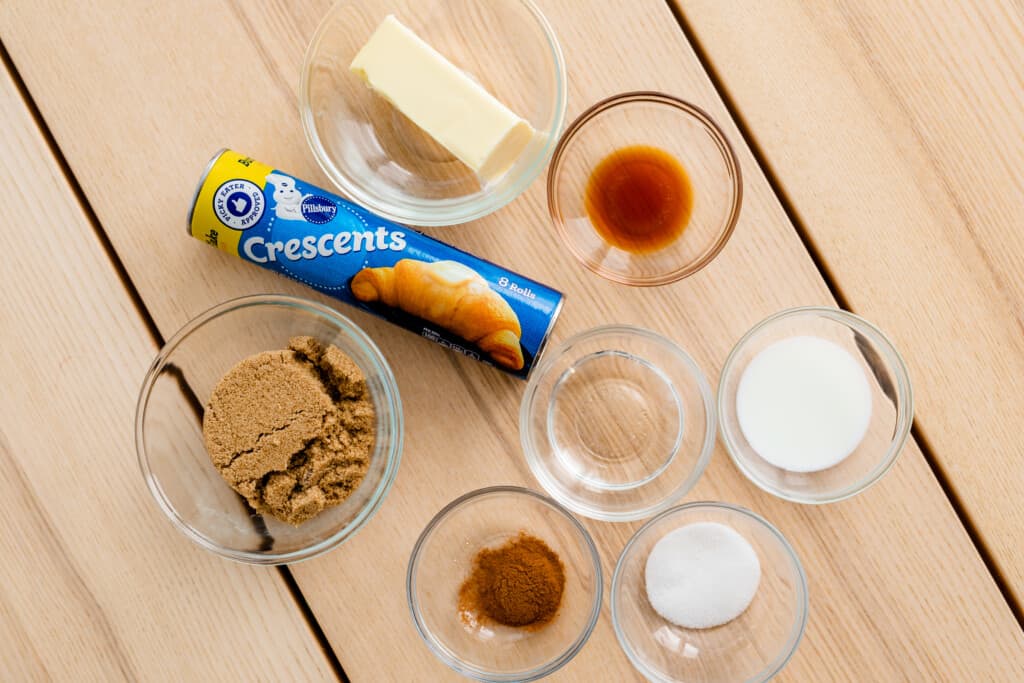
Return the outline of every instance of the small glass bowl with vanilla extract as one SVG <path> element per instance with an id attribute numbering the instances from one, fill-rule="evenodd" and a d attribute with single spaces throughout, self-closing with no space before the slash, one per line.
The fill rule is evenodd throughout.
<path id="1" fill-rule="evenodd" d="M 588 269 L 609 280 L 635 286 L 656 286 L 678 281 L 704 268 L 723 249 L 735 228 L 742 200 L 742 181 L 738 159 L 722 130 L 703 110 L 678 98 L 658 92 L 632 92 L 613 96 L 592 106 L 570 125 L 556 148 L 548 174 L 547 189 L 549 211 L 559 235 L 572 254 Z"/>

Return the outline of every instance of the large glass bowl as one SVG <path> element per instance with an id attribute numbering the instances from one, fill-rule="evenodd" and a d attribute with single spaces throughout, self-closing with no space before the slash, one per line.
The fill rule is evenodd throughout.
<path id="1" fill-rule="evenodd" d="M 789 501 L 812 504 L 832 503 L 856 495 L 878 481 L 892 466 L 908 439 L 913 419 L 913 391 L 904 361 L 891 342 L 878 328 L 854 314 L 831 307 L 804 307 L 781 311 L 757 324 L 737 343 L 724 364 L 718 390 L 719 416 L 722 439 L 734 463 L 754 483 L 765 491 Z M 758 354 L 773 343 L 793 336 L 812 336 L 833 342 L 849 353 L 863 371 L 868 383 L 872 405 L 871 416 L 865 435 L 853 452 L 834 466 L 819 471 L 803 472 L 788 471 L 776 466 L 758 454 L 744 435 L 737 413 L 736 400 L 744 370 Z"/>
<path id="2" fill-rule="evenodd" d="M 300 86 L 300 112 L 308 142 L 325 173 L 350 199 L 389 219 L 414 225 L 437 226 L 457 224 L 485 216 L 515 198 L 539 175 L 552 152 L 564 122 L 566 106 L 566 72 L 561 50 L 550 25 L 532 2 L 524 0 L 342 0 L 327 13 L 307 49 Z M 538 133 L 508 171 L 495 180 L 483 184 L 475 174 L 349 70 L 349 64 L 380 22 L 390 13 L 532 126 Z"/>
<path id="3" fill-rule="evenodd" d="M 282 564 L 310 558 L 336 547 L 359 530 L 380 507 L 397 474 L 403 442 L 403 416 L 397 387 L 389 366 L 372 340 L 347 318 L 327 306 L 293 296 L 258 295 L 236 299 L 214 307 L 188 323 L 170 339 L 156 357 L 143 382 L 135 418 L 135 436 L 138 460 L 150 492 L 165 514 L 182 533 L 204 548 L 229 559 L 252 564 Z M 286 348 L 291 336 L 310 335 L 327 344 L 333 344 L 349 356 L 365 374 L 376 416 L 376 438 L 368 473 L 357 489 L 343 502 L 296 527 L 257 513 L 222 479 L 205 448 L 202 430 L 203 409 L 220 377 L 243 358 L 264 351 Z"/>
<path id="4" fill-rule="evenodd" d="M 440 660 L 463 675 L 481 681 L 532 681 L 543 677 L 566 665 L 586 643 L 599 618 L 603 587 L 600 560 L 591 537 L 579 521 L 557 503 L 531 490 L 503 485 L 469 492 L 444 507 L 423 530 L 410 557 L 407 578 L 408 601 L 416 628 L 428 647 Z M 471 573 L 474 557 L 481 548 L 500 545 L 522 531 L 541 539 L 558 555 L 565 569 L 565 587 L 559 610 L 553 620 L 537 630 L 526 630 L 462 618 L 457 607 L 460 586 Z"/>
<path id="5" fill-rule="evenodd" d="M 617 639 L 632 663 L 648 680 L 658 683 L 761 683 L 774 677 L 792 657 L 803 636 L 808 614 L 808 593 L 805 573 L 795 552 L 779 530 L 759 515 L 738 506 L 714 502 L 696 502 L 673 508 L 652 519 L 637 532 L 622 551 L 613 576 L 611 590 L 611 616 Z M 752 546 L 758 557 L 761 571 L 759 586 L 750 605 L 736 619 L 715 628 L 693 629 L 678 626 L 664 619 L 651 607 L 646 594 L 645 571 L 647 559 L 655 544 L 668 533 L 685 525 L 708 522 L 727 525 L 737 532 Z"/>

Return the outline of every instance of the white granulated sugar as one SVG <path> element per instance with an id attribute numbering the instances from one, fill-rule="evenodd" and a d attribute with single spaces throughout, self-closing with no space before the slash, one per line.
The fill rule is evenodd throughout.
<path id="1" fill-rule="evenodd" d="M 730 526 L 712 521 L 686 525 L 669 532 L 656 543 L 648 557 L 645 569 L 646 591 L 651 606 L 663 618 L 681 627 L 695 629 L 711 628 L 732 621 L 747 609 L 759 586 L 761 571 L 757 553 L 746 539 Z"/>
<path id="2" fill-rule="evenodd" d="M 871 390 L 864 370 L 852 355 L 836 343 L 813 336 L 795 336 L 771 344 L 753 358 L 744 371 L 737 390 L 736 411 L 741 431 L 755 452 L 774 466 L 793 472 L 816 472 L 836 465 L 852 453 L 864 438 L 871 420 L 872 408 Z"/>

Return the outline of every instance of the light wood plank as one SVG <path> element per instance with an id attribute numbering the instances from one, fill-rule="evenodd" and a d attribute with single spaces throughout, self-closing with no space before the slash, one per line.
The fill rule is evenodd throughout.
<path id="1" fill-rule="evenodd" d="M 281 577 L 273 570 L 245 568 L 196 552 L 169 525 L 150 498 L 135 462 L 131 420 L 140 380 L 157 349 L 6 70 L 0 69 L 0 119 L 5 123 L 0 142 L 0 182 L 8 199 L 0 203 L 0 222 L 6 254 L 0 275 L 5 300 L 0 309 L 0 494 L 6 518 L 0 544 L 0 675 L 5 680 L 249 680 L 284 679 L 335 680 L 332 670 Z"/>
<path id="2" fill-rule="evenodd" d="M 218 300 L 255 291 L 311 292 L 184 238 L 182 222 L 197 173 L 212 151 L 226 142 L 302 176 L 324 182 L 304 144 L 295 109 L 295 86 L 304 43 L 328 4 L 198 2 L 118 9 L 116 20 L 95 8 L 9 5 L 0 10 L 0 31 L 151 311 L 165 333 Z M 1024 674 L 1020 656 L 1024 638 L 915 446 L 911 445 L 885 481 L 856 500 L 825 508 L 802 508 L 769 498 L 744 481 L 720 450 L 691 498 L 719 498 L 749 505 L 777 523 L 796 545 L 810 574 L 812 613 L 806 640 L 783 677 L 787 680 L 1009 679 Z M 491 483 L 532 482 L 519 453 L 515 419 L 523 384 L 356 312 L 351 313 L 379 343 L 398 375 L 407 414 L 407 450 L 397 482 L 385 507 L 363 532 L 335 553 L 295 567 L 296 576 L 352 679 L 455 679 L 419 644 L 406 610 L 403 583 L 407 556 L 421 527 L 443 504 L 464 491 Z M 781 307 L 829 301 L 824 285 L 747 150 L 739 149 L 747 185 L 743 218 L 732 243 L 704 273 L 675 286 L 649 291 L 623 289 L 587 274 L 555 246 L 540 182 L 496 216 L 457 229 L 432 231 L 457 244 L 565 289 L 569 299 L 555 338 L 607 321 L 640 323 L 666 333 L 689 349 L 714 380 L 730 345 L 754 322 Z M 739 137 L 665 5 L 655 0 L 626 4 L 607 1 L 588 3 L 585 14 L 570 0 L 546 0 L 541 4 L 561 36 L 571 72 L 571 114 L 617 90 L 650 87 L 676 92 L 708 108 L 738 144 Z M 556 680 L 628 680 L 634 678 L 615 642 L 606 611 L 591 642 Z M 635 525 L 587 524 L 601 545 L 606 573 Z M 247 87 L 233 88 L 242 73 Z"/>
<path id="3" fill-rule="evenodd" d="M 1018 503 L 1024 484 L 1020 427 L 1024 422 L 1024 279 L 1021 228 L 1024 210 L 1024 13 L 1019 2 L 992 0 L 975 4 L 946 0 L 805 3 L 798 0 L 762 3 L 680 0 L 684 12 L 808 232 L 852 307 L 887 329 L 906 356 L 917 391 L 918 427 L 1019 603 L 1024 599 L 1024 509 Z"/>

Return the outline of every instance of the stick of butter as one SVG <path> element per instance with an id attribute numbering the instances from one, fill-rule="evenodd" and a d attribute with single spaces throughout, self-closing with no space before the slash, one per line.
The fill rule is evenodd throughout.
<path id="1" fill-rule="evenodd" d="M 497 178 L 510 167 L 533 138 L 533 128 L 455 66 L 392 15 L 388 15 L 352 61 L 350 70 L 364 80 L 370 88 L 389 101 L 412 121 L 478 174 L 485 182 Z"/>

